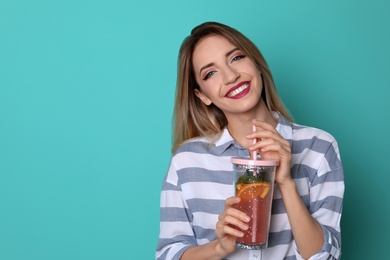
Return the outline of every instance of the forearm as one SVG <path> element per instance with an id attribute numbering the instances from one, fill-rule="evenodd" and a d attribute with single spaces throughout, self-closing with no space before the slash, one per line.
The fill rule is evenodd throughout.
<path id="1" fill-rule="evenodd" d="M 180 259 L 183 260 L 191 260 L 195 259 L 200 260 L 219 260 L 226 256 L 222 254 L 220 249 L 219 246 L 220 246 L 217 240 L 215 240 L 203 245 L 190 247 L 185 251 Z"/>
<path id="2" fill-rule="evenodd" d="M 319 223 L 312 217 L 301 198 L 296 188 L 295 182 L 292 179 L 291 182 L 286 183 L 282 185 L 278 185 L 282 195 L 283 200 L 289 220 L 295 242 L 297 246 L 299 252 L 301 256 L 307 259 L 311 257 L 321 249 L 324 242 L 324 235 L 321 227 Z"/>

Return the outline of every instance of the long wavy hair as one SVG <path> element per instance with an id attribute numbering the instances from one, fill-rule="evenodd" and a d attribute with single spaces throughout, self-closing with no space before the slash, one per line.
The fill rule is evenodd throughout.
<path id="1" fill-rule="evenodd" d="M 218 35 L 224 37 L 247 55 L 255 64 L 262 76 L 263 84 L 263 89 L 262 96 L 268 109 L 280 113 L 289 120 L 294 121 L 279 96 L 276 89 L 271 72 L 262 54 L 255 44 L 240 32 L 235 29 L 223 24 L 215 22 L 206 22 L 194 28 L 189 36 L 185 38 L 180 48 L 178 58 L 177 81 L 174 111 L 173 118 L 173 142 L 172 153 L 184 142 L 195 137 L 212 137 L 220 134 L 227 125 L 227 120 L 223 112 L 213 104 L 206 106 L 195 94 L 195 89 L 200 89 L 195 78 L 193 64 L 193 52 L 199 41 L 204 38 L 210 35 Z"/>

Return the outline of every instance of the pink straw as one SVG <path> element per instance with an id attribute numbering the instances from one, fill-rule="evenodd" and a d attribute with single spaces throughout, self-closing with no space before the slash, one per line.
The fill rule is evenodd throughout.
<path id="1" fill-rule="evenodd" d="M 256 160 L 257 158 L 257 151 L 255 150 L 253 151 L 252 152 L 252 160 Z M 257 129 L 255 125 L 253 125 L 253 132 L 256 132 Z M 257 138 L 254 138 L 253 140 L 253 144 L 256 144 L 257 140 Z"/>
<path id="2" fill-rule="evenodd" d="M 258 214 L 261 214 L 258 211 L 258 198 L 253 198 L 252 203 L 253 210 L 252 225 L 252 236 L 251 238 L 252 242 L 256 242 L 256 237 L 258 232 L 257 227 L 257 222 Z"/>
<path id="3" fill-rule="evenodd" d="M 256 243 L 257 229 L 258 207 L 258 203 L 257 199 L 253 198 L 252 203 L 253 212 L 252 221 L 252 238 L 251 236 L 252 243 Z M 252 151 L 252 160 L 257 160 L 257 151 L 255 150 L 256 151 Z M 255 125 L 253 125 L 253 132 L 256 132 L 257 129 Z M 254 138 L 253 140 L 253 144 L 256 144 L 257 140 L 257 138 Z M 256 178 L 257 172 L 257 171 L 253 171 L 253 174 Z"/>

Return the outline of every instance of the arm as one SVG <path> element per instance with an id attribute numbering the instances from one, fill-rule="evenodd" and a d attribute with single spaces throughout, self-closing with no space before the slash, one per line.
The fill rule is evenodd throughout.
<path id="1" fill-rule="evenodd" d="M 202 259 L 219 260 L 223 258 L 225 254 L 219 253 L 218 244 L 218 242 L 219 241 L 215 240 L 211 242 L 203 245 L 190 247 L 185 251 L 180 259 L 183 260 L 190 260 L 197 259 L 201 260 Z"/>
<path id="2" fill-rule="evenodd" d="M 328 208 L 334 204 L 332 199 L 327 199 L 328 197 L 332 198 L 336 196 L 332 194 L 332 189 L 330 192 L 325 189 L 321 189 L 322 185 L 317 185 L 311 189 L 310 198 L 311 204 L 315 204 L 312 209 L 306 207 L 299 193 L 294 180 L 292 179 L 290 171 L 291 155 L 291 148 L 289 142 L 282 138 L 272 126 L 263 122 L 257 121 L 252 121 L 259 129 L 255 132 L 247 137 L 252 139 L 256 137 L 259 141 L 249 149 L 254 150 L 259 150 L 262 156 L 266 158 L 270 158 L 279 160 L 280 164 L 277 170 L 275 181 L 279 187 L 289 220 L 294 239 L 298 250 L 297 257 L 317 259 L 321 254 L 322 260 L 329 257 L 330 252 L 321 252 L 328 250 L 329 241 L 336 241 L 332 246 L 333 254 L 336 259 L 339 255 L 338 251 L 339 243 L 335 237 L 329 238 L 332 232 L 327 230 L 328 226 L 337 229 L 339 226 L 338 209 L 334 209 L 336 218 L 329 212 Z M 316 168 L 320 172 L 324 173 L 325 169 L 330 163 L 327 161 Z M 321 203 L 328 203 L 323 209 Z M 308 157 L 309 165 L 313 164 Z M 339 167 L 336 162 L 334 168 Z M 340 188 L 337 188 L 339 194 Z M 342 182 L 338 183 L 343 186 Z"/>
<path id="3" fill-rule="evenodd" d="M 243 236 L 241 232 L 234 229 L 229 225 L 235 225 L 244 229 L 248 227 L 243 223 L 249 220 L 248 216 L 234 208 L 233 205 L 239 201 L 239 197 L 231 197 L 226 200 L 224 209 L 221 215 L 219 215 L 215 230 L 217 239 L 206 244 L 198 246 L 198 241 L 193 229 L 192 211 L 183 195 L 183 191 L 178 183 L 178 176 L 174 164 L 171 164 L 168 174 L 163 183 L 161 194 L 160 215 L 160 234 L 156 254 L 156 259 L 221 259 L 231 253 L 235 250 L 235 236 Z"/>
<path id="4" fill-rule="evenodd" d="M 218 218 L 215 231 L 217 239 L 209 243 L 204 245 L 191 247 L 186 250 L 182 256 L 181 260 L 191 260 L 195 259 L 202 260 L 218 260 L 223 258 L 231 253 L 235 251 L 235 238 L 244 236 L 242 232 L 233 228 L 232 225 L 237 226 L 245 230 L 249 227 L 245 223 L 251 219 L 247 215 L 237 209 L 233 208 L 233 205 L 239 202 L 240 198 L 235 196 L 228 198 L 225 202 L 225 208 L 222 214 Z"/>
<path id="5" fill-rule="evenodd" d="M 321 249 L 324 242 L 324 235 L 322 229 L 320 225 L 311 215 L 302 200 L 296 188 L 294 180 L 290 180 L 278 185 L 282 195 L 283 200 L 289 220 L 292 231 L 296 245 L 301 256 L 307 259 L 314 255 Z"/>
<path id="6" fill-rule="evenodd" d="M 196 241 L 192 230 L 191 219 L 189 219 L 188 208 L 185 201 L 182 197 L 182 192 L 179 186 L 177 186 L 168 180 L 164 180 L 163 182 L 160 201 L 160 231 L 158 243 L 156 251 L 156 259 L 160 260 L 171 259 L 179 259 L 181 254 L 190 246 L 196 244 Z"/>
<path id="7" fill-rule="evenodd" d="M 310 184 L 310 202 L 308 210 L 312 216 L 320 225 L 324 234 L 324 243 L 320 251 L 310 259 L 339 259 L 341 254 L 341 238 L 340 223 L 342 210 L 344 190 L 344 175 L 342 165 L 339 154 L 337 143 L 332 136 L 325 134 L 327 135 L 320 136 L 322 144 L 327 144 L 322 146 L 322 155 L 312 167 L 316 169 L 316 173 L 311 175 L 309 178 Z"/>

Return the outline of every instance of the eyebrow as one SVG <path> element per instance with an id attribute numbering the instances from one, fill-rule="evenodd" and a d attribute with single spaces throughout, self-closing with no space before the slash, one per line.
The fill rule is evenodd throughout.
<path id="1" fill-rule="evenodd" d="M 211 63 L 210 63 L 202 67 L 199 71 L 199 75 L 201 74 L 202 70 L 203 70 L 214 65 L 215 63 L 213 62 Z M 240 49 L 237 47 L 229 51 L 225 54 L 225 57 L 228 57 L 229 56 L 236 51 Z"/>

